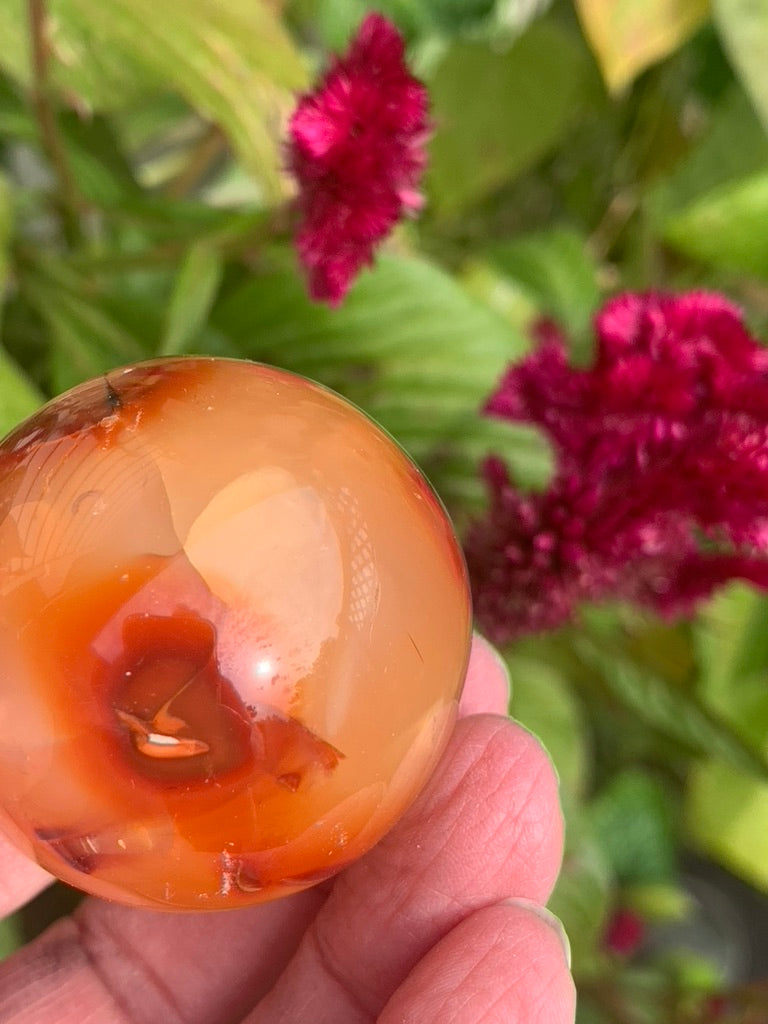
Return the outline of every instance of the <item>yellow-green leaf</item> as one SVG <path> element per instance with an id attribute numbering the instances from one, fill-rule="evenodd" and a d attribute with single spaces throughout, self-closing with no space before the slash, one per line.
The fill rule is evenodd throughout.
<path id="1" fill-rule="evenodd" d="M 713 15 L 725 48 L 764 126 L 768 131 L 768 0 L 713 0 Z"/>
<path id="2" fill-rule="evenodd" d="M 768 276 L 768 234 L 757 227 L 765 223 L 768 216 L 768 174 L 762 173 L 716 188 L 669 217 L 663 228 L 664 238 L 670 245 L 694 258 L 711 265 L 764 277 Z"/>
<path id="3" fill-rule="evenodd" d="M 439 215 L 454 216 L 517 177 L 548 153 L 569 129 L 584 95 L 588 55 L 577 33 L 568 31 L 552 21 L 537 21 L 505 51 L 496 51 L 481 43 L 458 42 L 449 47 L 430 82 L 434 121 L 437 127 L 430 149 L 431 159 L 428 177 L 429 203 Z"/>
<path id="4" fill-rule="evenodd" d="M 165 0 L 161 5 L 154 0 L 58 0 L 59 12 L 75 26 L 90 30 L 94 43 L 125 51 L 158 79 L 176 88 L 191 104 L 224 129 L 243 162 L 263 180 L 274 195 L 280 191 L 280 121 L 290 94 L 284 91 L 303 88 L 306 76 L 302 61 L 273 10 L 262 0 Z"/>
<path id="5" fill-rule="evenodd" d="M 33 413 L 42 404 L 43 398 L 4 349 L 0 347 L 0 437 L 4 436 L 22 420 Z"/>
<path id="6" fill-rule="evenodd" d="M 576 0 L 576 6 L 586 36 L 594 52 L 609 90 L 616 93 L 632 82 L 641 71 L 672 53 L 706 20 L 709 12 L 709 0 Z"/>
<path id="7" fill-rule="evenodd" d="M 48 29 L 51 41 L 51 80 L 67 95 L 76 97 L 80 106 L 111 110 L 135 102 L 137 93 L 174 89 L 207 119 L 221 126 L 245 166 L 260 179 L 271 197 L 281 194 L 281 123 L 297 92 L 307 86 L 306 67 L 274 8 L 264 0 L 105 0 L 50 0 Z M 22 0 L 1 0 L 0 5 L 0 64 L 22 81 L 29 82 L 27 27 Z"/>
<path id="8" fill-rule="evenodd" d="M 8 269 L 8 249 L 13 228 L 13 206 L 11 189 L 5 177 L 0 174 L 0 300 L 1 302 Z"/>
<path id="9" fill-rule="evenodd" d="M 161 355 L 172 355 L 182 353 L 194 339 L 205 324 L 220 283 L 223 270 L 223 264 L 220 251 L 205 242 L 199 242 L 190 248 L 179 270 L 169 306 L 165 331 L 159 350 Z"/>
<path id="10" fill-rule="evenodd" d="M 742 772 L 722 761 L 712 759 L 695 768 L 690 779 L 687 803 L 687 819 L 694 841 L 725 866 L 761 889 L 768 891 L 768 783 Z"/>

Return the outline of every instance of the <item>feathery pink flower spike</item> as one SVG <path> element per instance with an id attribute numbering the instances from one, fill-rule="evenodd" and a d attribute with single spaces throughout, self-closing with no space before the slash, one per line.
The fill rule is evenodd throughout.
<path id="1" fill-rule="evenodd" d="M 372 263 L 375 247 L 386 237 L 401 217 L 418 210 L 423 202 L 417 188 L 426 163 L 425 145 L 429 132 L 427 91 L 405 65 L 403 40 L 394 26 L 378 13 L 366 16 L 346 55 L 336 58 L 316 90 L 302 97 L 289 123 L 288 163 L 299 184 L 298 203 L 302 219 L 297 239 L 298 256 L 307 276 L 311 298 L 336 306 L 341 302 L 361 268 Z"/>
<path id="2" fill-rule="evenodd" d="M 469 530 L 466 549 L 479 625 L 498 644 L 569 622 L 581 601 L 630 600 L 668 616 L 686 613 L 721 584 L 738 577 L 768 589 L 768 351 L 748 334 L 738 310 L 719 295 L 700 292 L 679 296 L 626 294 L 608 303 L 596 318 L 597 349 L 593 366 L 583 370 L 568 366 L 565 342 L 551 322 L 539 325 L 539 348 L 507 372 L 485 408 L 489 414 L 540 426 L 553 444 L 557 467 L 550 486 L 541 493 L 521 493 L 500 458 L 489 459 L 484 470 L 490 491 L 490 512 Z"/>

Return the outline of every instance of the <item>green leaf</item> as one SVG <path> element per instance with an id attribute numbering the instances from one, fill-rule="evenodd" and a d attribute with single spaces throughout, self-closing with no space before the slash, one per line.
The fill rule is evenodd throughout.
<path id="1" fill-rule="evenodd" d="M 23 929 L 18 916 L 13 915 L 0 921 L 0 959 L 5 958 L 23 945 L 24 941 Z"/>
<path id="2" fill-rule="evenodd" d="M 618 92 L 630 84 L 641 71 L 672 53 L 706 20 L 709 10 L 709 0 L 576 0 L 576 7 L 586 35 L 589 40 L 597 58 L 607 85 L 612 92 Z"/>
<path id="3" fill-rule="evenodd" d="M 766 745 L 768 734 L 768 689 L 765 682 L 768 677 L 768 597 L 744 584 L 732 584 L 710 601 L 696 621 L 694 634 L 699 665 L 699 693 L 714 711 L 728 721 L 749 741 L 757 747 Z"/>
<path id="4" fill-rule="evenodd" d="M 728 54 L 767 131 L 768 129 L 768 61 L 766 57 L 768 50 L 768 0 L 712 0 L 713 15 L 725 49 Z"/>
<path id="5" fill-rule="evenodd" d="M 661 179 L 648 195 L 646 202 L 655 230 L 662 230 L 667 220 L 683 213 L 689 207 L 714 190 L 765 171 L 768 161 L 768 140 L 743 90 L 732 83 L 711 111 L 707 129 L 687 156 L 677 164 L 672 173 Z"/>
<path id="6" fill-rule="evenodd" d="M 768 783 L 738 770 L 719 759 L 712 759 L 694 768 L 689 783 L 686 808 L 686 817 L 693 840 L 711 856 L 755 886 L 768 892 Z"/>
<path id="7" fill-rule="evenodd" d="M 67 267 L 50 262 L 37 268 L 37 272 L 26 277 L 23 283 L 25 293 L 49 328 L 53 343 L 50 352 L 50 388 L 53 393 L 61 392 L 85 380 L 99 375 L 114 367 L 145 358 L 150 353 L 136 335 L 113 315 L 100 295 L 91 288 Z"/>
<path id="8" fill-rule="evenodd" d="M 489 251 L 490 258 L 510 277 L 521 284 L 535 297 L 541 313 L 554 317 L 568 334 L 578 335 L 587 330 L 601 297 L 597 281 L 597 269 L 587 250 L 585 239 L 578 232 L 566 227 L 558 227 L 495 245 Z"/>
<path id="9" fill-rule="evenodd" d="M 644 920 L 658 922 L 683 921 L 692 911 L 692 898 L 682 887 L 674 881 L 640 882 L 624 888 L 622 895 L 623 904 L 638 913 Z"/>
<path id="10" fill-rule="evenodd" d="M 554 459 L 547 441 L 539 431 L 530 426 L 477 415 L 476 410 L 472 409 L 457 417 L 455 423 L 443 429 L 441 438 L 423 458 L 433 480 L 439 481 L 442 495 L 451 506 L 459 506 L 467 513 L 480 514 L 485 507 L 487 489 L 477 469 L 488 455 L 497 455 L 504 459 L 509 467 L 516 485 L 524 490 L 541 490 L 547 486 L 552 476 Z"/>
<path id="11" fill-rule="evenodd" d="M 531 657 L 526 657 L 511 651 L 506 658 L 512 681 L 512 699 L 510 709 L 512 715 L 535 734 L 547 750 L 558 772 L 562 790 L 574 801 L 584 791 L 587 774 L 588 755 L 585 724 L 581 709 L 566 678 L 553 667 Z"/>
<path id="12" fill-rule="evenodd" d="M 306 88 L 307 80 L 303 62 L 271 5 L 251 0 L 165 0 L 161 5 L 151 0 L 51 0 L 51 23 L 55 26 L 53 78 L 67 94 L 75 93 L 85 106 L 112 110 L 136 101 L 137 94 L 174 88 L 204 116 L 223 127 L 244 165 L 259 177 L 271 196 L 282 195 L 280 122 L 296 91 Z M 28 83 L 26 34 L 18 12 L 19 0 L 12 0 L 13 10 L 0 13 L 0 32 L 4 51 L 18 45 L 21 56 L 10 58 L 11 70 Z"/>
<path id="13" fill-rule="evenodd" d="M 478 412 L 508 362 L 526 350 L 526 339 L 500 317 L 470 297 L 451 277 L 421 259 L 382 257 L 374 271 L 361 276 L 342 307 L 334 311 L 309 301 L 293 268 L 268 272 L 248 281 L 216 309 L 212 323 L 233 341 L 232 353 L 276 364 L 316 379 L 348 396 L 390 431 L 423 466 L 446 501 L 460 493 L 465 484 L 476 483 L 476 459 L 489 438 L 489 424 Z M 457 460 L 464 463 L 465 475 L 459 480 L 454 473 Z"/>
<path id="14" fill-rule="evenodd" d="M 681 745 L 685 752 L 708 756 L 718 756 L 740 770 L 745 770 L 768 778 L 768 759 L 700 701 L 696 694 L 682 690 L 669 680 L 637 664 L 617 650 L 615 634 L 597 642 L 583 631 L 573 636 L 574 646 L 586 664 L 598 670 L 603 683 L 610 695 L 645 723 Z"/>
<path id="15" fill-rule="evenodd" d="M 668 882 L 673 878 L 676 864 L 677 833 L 674 825 L 675 812 L 665 788 L 659 781 L 640 771 L 630 770 L 615 776 L 592 803 L 590 810 L 590 820 L 594 833 L 618 880 L 625 885 Z"/>
<path id="16" fill-rule="evenodd" d="M 0 137 L 4 137 L 9 140 L 19 138 L 28 141 L 36 142 L 38 138 L 38 133 L 36 125 L 31 113 L 24 105 L 9 81 L 6 77 L 0 74 Z M 0 29 L 0 39 L 4 38 Z"/>
<path id="17" fill-rule="evenodd" d="M 288 12 L 305 30 L 309 29 L 322 40 L 326 47 L 336 51 L 345 49 L 350 38 L 364 17 L 373 7 L 394 22 L 408 40 L 437 32 L 452 34 L 481 27 L 491 18 L 498 3 L 493 0 L 378 0 L 374 5 L 367 0 L 294 0 Z"/>
<path id="18" fill-rule="evenodd" d="M 159 349 L 160 355 L 172 355 L 181 353 L 191 344 L 206 322 L 221 281 L 223 264 L 220 252 L 203 241 L 190 248 L 179 270 L 169 306 L 166 328 Z"/>
<path id="19" fill-rule="evenodd" d="M 583 93 L 588 58 L 575 36 L 552 23 L 540 21 L 533 24 L 507 52 L 496 52 L 480 44 L 463 43 L 452 45 L 439 65 L 430 84 L 436 133 L 431 145 L 431 162 L 428 180 L 430 200 L 439 215 L 453 216 L 513 179 L 550 151 L 571 125 Z"/>
<path id="20" fill-rule="evenodd" d="M 140 194 L 140 188 L 134 177 L 132 167 L 120 148 L 120 142 L 111 124 L 102 115 L 96 115 L 86 120 L 74 115 L 65 115 L 60 118 L 61 131 L 67 145 L 67 155 L 80 193 L 87 201 L 103 206 L 114 206 L 131 199 L 136 200 Z"/>
<path id="21" fill-rule="evenodd" d="M 9 248 L 13 232 L 14 223 L 13 194 L 11 187 L 6 178 L 0 173 L 0 301 L 1 303 L 5 287 L 9 264 Z"/>
<path id="22" fill-rule="evenodd" d="M 98 110 L 110 109 L 130 103 L 146 92 L 149 85 L 146 74 L 140 65 L 126 54 L 108 46 L 101 46 L 85 25 L 75 23 L 68 15 L 67 0 L 52 0 L 46 5 L 49 15 L 46 27 L 51 41 L 52 60 L 50 70 L 51 82 L 66 95 L 78 97 L 80 105 Z M 28 90 L 32 83 L 27 8 L 26 0 L 4 0 L 0 5 L 0 39 L 4 40 L 0 52 L 0 65 Z"/>
<path id="23" fill-rule="evenodd" d="M 763 277 L 768 275 L 768 233 L 759 229 L 759 225 L 768 223 L 768 173 L 764 173 L 714 190 L 667 220 L 664 229 L 665 240 L 679 250 L 696 259 L 720 268 L 745 272 Z"/>
<path id="24" fill-rule="evenodd" d="M 574 975 L 590 974 L 590 968 L 599 954 L 609 909 L 613 880 L 608 863 L 600 847 L 581 818 L 577 815 L 569 818 L 566 834 L 566 846 L 561 873 L 548 905 L 563 924 L 571 942 Z"/>
<path id="25" fill-rule="evenodd" d="M 0 437 L 4 436 L 20 422 L 35 411 L 42 404 L 43 398 L 4 349 L 0 348 Z"/>

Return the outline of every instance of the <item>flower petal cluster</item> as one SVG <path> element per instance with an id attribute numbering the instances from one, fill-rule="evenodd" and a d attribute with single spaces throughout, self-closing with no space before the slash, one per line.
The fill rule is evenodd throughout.
<path id="1" fill-rule="evenodd" d="M 551 485 L 541 493 L 524 493 L 517 488 L 501 458 L 491 458 L 484 468 L 491 495 L 488 516 L 471 527 L 465 544 L 479 623 L 496 642 L 506 642 L 519 635 L 554 628 L 571 619 L 580 601 L 630 600 L 669 616 L 686 613 L 725 581 L 738 577 L 768 588 L 768 352 L 748 334 L 738 310 L 717 294 L 698 292 L 677 297 L 660 294 L 625 294 L 607 304 L 596 318 L 597 345 L 593 366 L 581 370 L 568 365 L 565 341 L 551 322 L 539 325 L 539 346 L 527 359 L 509 369 L 485 408 L 488 414 L 540 426 L 552 442 L 557 466 Z"/>
<path id="2" fill-rule="evenodd" d="M 426 163 L 425 143 L 428 137 L 428 99 L 425 87 L 411 75 L 405 63 L 403 40 L 393 25 L 378 13 L 366 16 L 346 55 L 336 59 L 315 91 L 302 97 L 289 124 L 288 163 L 299 184 L 298 201 L 302 219 L 297 239 L 299 258 L 308 278 L 311 297 L 337 306 L 360 269 L 372 261 L 374 249 L 404 214 L 420 209 L 422 200 L 417 187 Z"/>

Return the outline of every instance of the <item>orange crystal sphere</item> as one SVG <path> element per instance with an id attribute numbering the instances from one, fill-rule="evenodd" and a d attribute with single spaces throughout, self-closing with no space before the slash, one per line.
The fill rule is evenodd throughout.
<path id="1" fill-rule="evenodd" d="M 25 851 L 60 879 L 100 896 L 156 908 L 201 910 L 237 907 L 299 890 L 335 873 L 374 844 L 412 801 L 435 766 L 453 722 L 468 656 L 470 605 L 463 562 L 448 520 L 430 488 L 403 452 L 363 414 L 333 393 L 307 380 L 260 365 L 221 358 L 162 359 L 122 369 L 74 389 L 44 407 L 4 440 L 0 454 L 0 825 Z"/>

